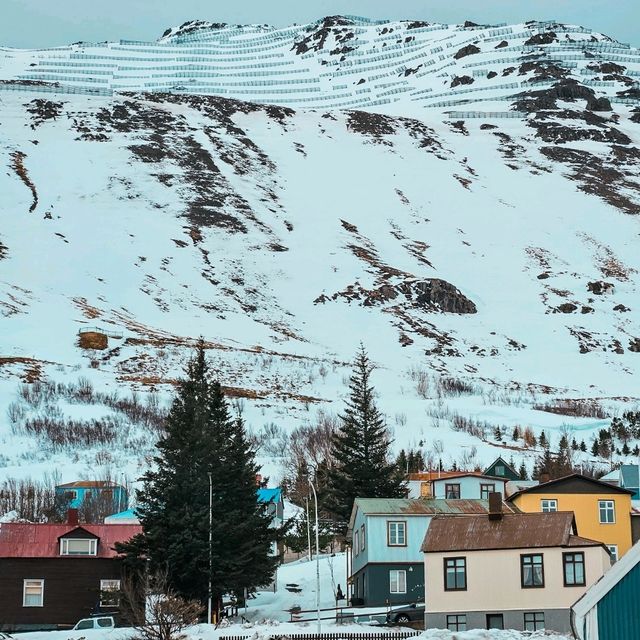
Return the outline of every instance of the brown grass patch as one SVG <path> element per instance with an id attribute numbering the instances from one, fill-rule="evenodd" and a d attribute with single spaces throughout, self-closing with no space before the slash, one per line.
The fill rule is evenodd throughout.
<path id="1" fill-rule="evenodd" d="M 108 348 L 108 337 L 103 333 L 92 331 L 80 333 L 78 342 L 81 349 L 97 349 L 102 350 Z"/>

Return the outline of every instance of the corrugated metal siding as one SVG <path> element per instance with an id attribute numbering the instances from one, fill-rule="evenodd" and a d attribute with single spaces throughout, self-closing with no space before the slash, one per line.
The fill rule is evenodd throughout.
<path id="1" fill-rule="evenodd" d="M 640 565 L 636 565 L 598 604 L 598 624 L 599 640 L 637 640 L 640 636 Z"/>

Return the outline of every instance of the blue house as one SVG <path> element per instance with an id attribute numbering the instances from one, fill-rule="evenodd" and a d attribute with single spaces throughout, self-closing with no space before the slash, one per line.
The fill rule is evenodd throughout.
<path id="1" fill-rule="evenodd" d="M 267 504 L 267 511 L 272 517 L 271 526 L 275 528 L 280 527 L 284 524 L 284 502 L 281 488 L 258 488 L 257 493 L 258 503 Z M 282 550 L 277 548 L 277 543 L 274 542 L 271 551 L 271 555 L 279 555 Z"/>
<path id="2" fill-rule="evenodd" d="M 347 533 L 350 548 L 348 552 L 348 581 L 352 604 L 368 606 L 394 605 L 425 601 L 424 561 L 421 546 L 432 518 L 436 515 L 488 514 L 489 501 L 477 499 L 453 499 L 357 498 L 354 503 Z M 511 507 L 504 505 L 504 509 L 512 511 Z"/>
<path id="3" fill-rule="evenodd" d="M 602 477 L 601 480 L 620 487 L 634 491 L 634 494 L 631 499 L 634 500 L 640 500 L 640 466 L 632 464 L 623 464 L 617 469 Z"/>
<path id="4" fill-rule="evenodd" d="M 114 510 L 122 510 L 128 508 L 128 493 L 126 488 L 111 481 L 88 481 L 82 480 L 55 486 L 56 497 L 60 497 L 67 501 L 70 508 L 81 508 L 85 501 L 98 499 L 105 502 L 111 500 L 114 506 Z"/>
<path id="5" fill-rule="evenodd" d="M 640 544 L 636 544 L 605 573 L 572 607 L 572 623 L 575 635 L 581 640 L 637 640 L 640 634 L 640 608 L 638 604 L 638 595 L 640 591 Z"/>

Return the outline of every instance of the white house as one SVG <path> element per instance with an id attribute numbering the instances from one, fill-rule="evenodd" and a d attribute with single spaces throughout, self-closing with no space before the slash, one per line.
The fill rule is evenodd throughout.
<path id="1" fill-rule="evenodd" d="M 451 474 L 441 478 L 433 479 L 431 483 L 432 491 L 432 497 L 451 500 L 456 499 L 479 499 L 488 500 L 490 493 L 499 492 L 505 499 L 505 489 L 508 479 L 474 473 Z"/>

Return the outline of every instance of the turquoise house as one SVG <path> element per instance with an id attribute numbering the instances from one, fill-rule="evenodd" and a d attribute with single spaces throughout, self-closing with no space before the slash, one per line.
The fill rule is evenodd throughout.
<path id="1" fill-rule="evenodd" d="M 128 508 L 128 493 L 126 488 L 111 481 L 95 481 L 81 480 L 55 486 L 56 496 L 67 501 L 70 508 L 81 508 L 84 503 L 89 500 L 112 501 L 114 507 L 114 511 L 120 511 Z"/>
<path id="2" fill-rule="evenodd" d="M 572 607 L 572 623 L 575 635 L 581 640 L 637 640 L 640 636 L 640 606 L 637 601 L 640 593 L 640 543 L 637 543 L 601 577 Z"/>

